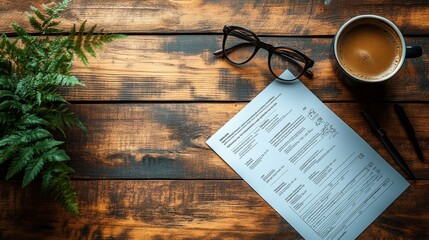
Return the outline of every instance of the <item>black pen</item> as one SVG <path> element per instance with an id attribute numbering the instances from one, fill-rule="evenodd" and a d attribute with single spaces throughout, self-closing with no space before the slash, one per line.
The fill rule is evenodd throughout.
<path id="1" fill-rule="evenodd" d="M 371 129 L 380 139 L 399 166 L 413 179 L 415 179 L 415 178 L 409 167 L 404 160 L 398 151 L 394 146 L 387 136 L 385 132 L 378 124 L 375 119 L 371 116 L 365 111 L 363 109 L 362 114 L 363 116 L 368 123 Z"/>
<path id="2" fill-rule="evenodd" d="M 401 122 L 404 127 L 413 146 L 417 154 L 417 155 L 421 161 L 424 161 L 424 158 L 423 153 L 420 147 L 415 134 L 415 131 L 405 111 L 402 106 L 401 107 L 398 103 L 394 103 L 394 108 Z"/>

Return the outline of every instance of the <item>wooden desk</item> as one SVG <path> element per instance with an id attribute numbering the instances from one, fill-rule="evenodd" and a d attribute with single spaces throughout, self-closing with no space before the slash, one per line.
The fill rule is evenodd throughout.
<path id="1" fill-rule="evenodd" d="M 52 201 L 41 194 L 37 182 L 22 190 L 19 182 L 6 182 L 0 179 L 0 239 L 200 239 L 300 239 L 300 235 L 263 200 L 205 144 L 206 140 L 274 79 L 266 67 L 266 56 L 262 52 L 244 68 L 238 68 L 221 59 L 215 59 L 211 53 L 221 47 L 221 30 L 224 24 L 247 26 L 274 44 L 297 48 L 315 60 L 314 79 L 302 79 L 303 83 L 310 89 L 361 136 L 398 171 L 406 177 L 376 136 L 371 133 L 360 114 L 360 109 L 365 106 L 374 112 L 418 178 L 382 215 L 363 232 L 360 239 L 429 239 L 429 79 L 429 1 L 335 1 L 329 0 L 308 2 L 298 1 L 150 1 L 75 0 L 65 13 L 63 22 L 67 28 L 86 19 L 89 25 L 97 24 L 109 31 L 129 34 L 128 38 L 112 43 L 99 52 L 98 59 L 90 59 L 89 69 L 76 62 L 73 72 L 87 84 L 85 88 L 64 89 L 64 93 L 88 128 L 88 133 L 70 129 L 65 147 L 72 158 L 71 166 L 76 170 L 73 180 L 79 199 L 81 217 L 72 216 Z M 403 32 L 409 45 L 422 45 L 424 53 L 422 58 L 407 60 L 399 74 L 376 93 L 358 94 L 343 84 L 333 72 L 330 59 L 330 49 L 333 36 L 341 25 L 352 16 L 366 13 L 382 15 L 393 21 Z M 10 22 L 16 22 L 29 28 L 24 12 L 30 3 L 38 6 L 46 1 L 22 1 L 0 0 L 0 32 L 11 32 Z M 393 101 L 402 103 L 413 123 L 427 159 L 426 164 L 419 161 L 392 107 Z"/>

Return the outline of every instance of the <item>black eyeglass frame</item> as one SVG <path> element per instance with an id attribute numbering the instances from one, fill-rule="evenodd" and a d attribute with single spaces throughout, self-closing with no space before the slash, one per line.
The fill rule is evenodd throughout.
<path id="1" fill-rule="evenodd" d="M 224 36 L 223 38 L 222 49 L 215 51 L 214 54 L 216 56 L 222 55 L 231 63 L 235 65 L 241 65 L 246 63 L 250 61 L 256 54 L 261 48 L 267 50 L 269 54 L 268 57 L 268 64 L 270 72 L 277 78 L 282 81 L 290 82 L 296 80 L 303 75 L 312 78 L 314 74 L 308 69 L 314 66 L 314 61 L 304 54 L 298 50 L 287 47 L 281 46 L 275 47 L 272 45 L 264 42 L 260 40 L 258 36 L 252 31 L 248 29 L 238 26 L 229 26 L 225 25 L 223 29 Z M 305 60 L 304 66 L 299 75 L 292 79 L 284 79 L 279 76 L 275 74 L 271 67 L 271 60 L 273 53 L 280 49 L 284 49 L 300 56 Z M 228 49 L 225 49 L 225 44 L 227 37 L 233 30 L 243 31 L 250 34 L 254 38 L 249 38 L 244 35 L 240 37 L 245 40 L 248 38 L 249 42 L 255 46 L 255 49 L 251 56 L 246 61 L 239 63 L 235 62 L 228 58 L 226 52 L 232 51 L 236 48 L 240 47 L 240 44 L 232 47 Z M 290 58 L 292 57 L 284 56 L 289 59 L 298 64 L 296 59 Z"/>

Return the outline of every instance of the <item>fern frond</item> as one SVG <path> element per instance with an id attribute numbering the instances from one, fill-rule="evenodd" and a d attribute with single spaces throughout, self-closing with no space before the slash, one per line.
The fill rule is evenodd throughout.
<path id="1" fill-rule="evenodd" d="M 31 9 L 35 14 L 38 18 L 39 20 L 44 21 L 46 20 L 47 16 L 46 16 L 42 13 L 39 11 L 39 9 L 33 6 L 30 6 Z"/>
<path id="2" fill-rule="evenodd" d="M 37 158 L 31 159 L 31 160 L 28 164 L 25 169 L 24 176 L 22 184 L 22 187 L 24 187 L 31 183 L 40 172 L 41 171 L 44 164 L 45 164 L 46 158 L 45 154 L 46 155 L 50 154 L 50 152 L 46 152 L 48 153 L 45 153 L 41 156 Z"/>
<path id="3" fill-rule="evenodd" d="M 47 93 L 49 94 L 45 94 L 43 100 L 44 101 L 48 103 L 48 102 L 55 103 L 55 102 L 68 103 L 67 100 L 63 99 L 65 98 L 60 95 L 61 94 L 55 93 Z"/>
<path id="4" fill-rule="evenodd" d="M 60 113 L 62 113 L 61 116 L 63 122 L 65 126 L 69 128 L 77 126 L 78 127 L 84 131 L 87 131 L 86 127 L 83 124 L 74 112 L 72 112 L 67 108 L 66 108 Z"/>
<path id="5" fill-rule="evenodd" d="M 11 43 L 7 37 L 6 34 L 1 34 L 0 39 L 0 75 L 10 75 L 12 72 L 12 64 L 10 55 L 11 55 L 10 47 Z M 0 83 L 0 86 L 2 86 L 2 83 Z"/>
<path id="6" fill-rule="evenodd" d="M 34 29 L 39 31 L 43 31 L 43 29 L 41 23 L 40 23 L 35 19 L 33 15 L 27 12 L 26 13 L 26 14 L 29 19 L 31 25 Z"/>
<path id="7" fill-rule="evenodd" d="M 36 103 L 38 106 L 52 104 L 56 105 L 61 103 L 65 103 L 68 104 L 68 103 L 64 98 L 63 96 L 58 93 L 58 89 L 51 85 L 46 86 L 40 87 L 40 90 L 36 91 Z"/>
<path id="8" fill-rule="evenodd" d="M 23 117 L 20 121 L 18 125 L 30 126 L 34 126 L 47 125 L 48 123 L 47 121 L 42 118 L 41 118 L 34 114 L 28 115 L 30 114 L 27 114 L 23 116 Z"/>
<path id="9" fill-rule="evenodd" d="M 69 161 L 70 159 L 70 158 L 63 149 L 54 148 L 50 154 L 46 156 L 47 161 L 52 162 L 56 162 Z"/>
<path id="10" fill-rule="evenodd" d="M 22 85 L 29 81 L 32 82 L 32 85 L 37 88 L 41 91 L 46 92 L 53 93 L 57 92 L 57 88 L 60 86 L 77 86 L 75 85 L 85 86 L 78 78 L 70 74 L 55 73 L 45 74 L 40 73 L 35 76 L 35 77 L 28 79 L 22 79 L 23 83 L 18 83 L 19 87 L 18 88 L 21 92 L 24 88 L 25 87 L 20 85 Z"/>
<path id="11" fill-rule="evenodd" d="M 40 91 L 36 91 L 36 104 L 39 106 L 41 106 L 42 102 L 42 93 Z"/>
<path id="12" fill-rule="evenodd" d="M 65 152 L 64 150 L 59 149 L 56 147 L 52 147 L 63 143 L 52 139 L 48 139 L 51 141 L 44 140 L 46 141 L 42 141 L 50 146 L 43 146 L 47 148 L 45 149 L 51 148 L 48 150 L 43 152 L 40 156 L 36 158 L 32 158 L 32 157 L 28 160 L 28 164 L 25 170 L 22 187 L 28 186 L 27 185 L 32 182 L 41 171 L 46 162 L 57 162 L 66 161 L 70 160 L 69 156 Z"/>
<path id="13" fill-rule="evenodd" d="M 21 109 L 21 105 L 22 106 L 18 101 L 14 100 L 6 100 L 0 103 L 0 111 L 2 110 L 17 109 Z"/>
<path id="14" fill-rule="evenodd" d="M 73 50 L 86 66 L 90 65 L 89 64 L 88 60 L 84 52 L 83 51 L 83 42 L 86 20 L 81 24 L 81 25 L 78 32 L 77 31 L 76 36 L 73 36 Z"/>
<path id="15" fill-rule="evenodd" d="M 81 49 L 76 49 L 74 50 L 76 54 L 79 58 L 83 62 L 85 66 L 89 66 L 89 62 L 88 59 L 85 54 Z"/>
<path id="16" fill-rule="evenodd" d="M 47 163 L 47 166 L 42 174 L 42 189 L 47 190 L 49 190 L 52 186 L 51 184 L 57 176 L 62 175 L 69 175 L 75 172 L 72 168 L 68 166 L 63 162 L 49 162 L 51 163 Z"/>
<path id="17" fill-rule="evenodd" d="M 40 128 L 39 128 L 34 129 L 17 131 L 15 133 L 5 136 L 0 140 L 0 147 L 1 147 L 9 145 L 17 145 L 30 143 L 38 141 L 48 137 L 52 136 L 50 132 L 44 129 Z"/>
<path id="18" fill-rule="evenodd" d="M 35 142 L 45 138 L 48 137 L 52 137 L 52 134 L 48 131 L 44 129 L 40 128 L 36 128 L 36 129 L 27 130 L 26 133 L 26 135 L 22 138 L 22 142 L 25 143 Z"/>
<path id="19" fill-rule="evenodd" d="M 47 34 L 52 33 L 57 33 L 61 32 L 61 30 L 56 28 L 54 28 L 60 24 L 60 22 L 58 21 L 53 21 L 49 22 L 49 23 L 45 25 L 45 27 L 43 31 L 43 33 Z"/>
<path id="20" fill-rule="evenodd" d="M 14 41 L 10 41 L 3 33 L 2 38 L 2 45 L 4 45 L 2 48 L 1 55 L 3 59 L 3 61 L 7 61 L 11 63 L 10 61 L 17 61 L 17 56 L 20 56 L 23 52 L 23 50 L 16 46 L 20 38 L 18 36 Z"/>
<path id="21" fill-rule="evenodd" d="M 18 80 L 16 84 L 15 94 L 23 98 L 25 98 L 28 96 L 29 92 L 29 87 L 33 86 L 32 85 L 32 77 L 27 76 Z"/>
<path id="22" fill-rule="evenodd" d="M 0 90 L 0 99 L 8 98 L 12 98 L 12 99 L 16 96 L 9 90 Z"/>
<path id="23" fill-rule="evenodd" d="M 66 106 L 61 112 L 61 118 L 65 126 L 69 128 L 77 126 L 78 127 L 84 131 L 87 131 L 86 127 L 83 124 L 74 112 L 71 112 Z"/>
<path id="24" fill-rule="evenodd" d="M 92 46 L 91 45 L 91 40 L 96 29 L 97 25 L 93 25 L 95 26 L 91 27 L 87 35 L 85 36 L 84 45 L 85 50 L 93 57 L 95 58 L 96 56 L 96 54 Z"/>
<path id="25" fill-rule="evenodd" d="M 76 215 L 80 215 L 78 207 L 77 196 L 70 179 L 69 175 L 75 171 L 73 169 L 67 166 L 62 162 L 54 162 L 48 165 L 50 165 L 46 171 L 44 171 L 42 178 L 42 190 L 52 196 L 58 202 L 67 210 L 72 213 Z"/>
<path id="26" fill-rule="evenodd" d="M 127 36 L 123 34 L 103 34 L 99 39 L 97 43 L 95 43 L 98 48 L 102 47 L 104 44 L 113 42 L 114 40 L 123 39 L 121 38 L 126 38 Z"/>
<path id="27" fill-rule="evenodd" d="M 62 2 L 58 3 L 58 4 L 54 2 L 53 4 L 54 6 L 54 12 L 59 15 L 60 13 L 66 9 L 71 2 L 73 0 L 63 0 Z"/>
<path id="28" fill-rule="evenodd" d="M 64 131 L 64 124 L 62 120 L 61 113 L 58 109 L 54 109 L 42 107 L 41 107 L 37 109 L 37 114 L 40 115 L 44 116 L 44 119 L 49 122 L 48 126 L 50 129 Z"/>
<path id="29" fill-rule="evenodd" d="M 6 175 L 6 180 L 10 179 L 12 177 L 25 168 L 29 161 L 33 158 L 34 154 L 32 147 L 27 147 L 22 149 L 21 149 L 16 159 L 13 160 L 10 165 L 8 171 Z"/>
<path id="30" fill-rule="evenodd" d="M 72 0 L 66 0 L 58 4 L 54 2 L 51 7 L 46 5 L 42 5 L 46 13 L 44 14 L 37 8 L 33 6 L 30 7 L 36 17 L 29 13 L 26 13 L 29 19 L 31 25 L 34 29 L 39 31 L 43 34 L 60 32 L 60 30 L 55 28 L 60 23 L 54 20 L 58 18 L 61 12 L 65 10 L 65 9 Z"/>
<path id="31" fill-rule="evenodd" d="M 12 158 L 13 155 L 20 150 L 20 147 L 16 145 L 12 146 L 10 146 L 6 148 L 0 149 L 0 164 L 2 164 L 8 160 Z"/>
<path id="32" fill-rule="evenodd" d="M 63 141 L 58 141 L 52 138 L 49 138 L 36 142 L 33 147 L 34 152 L 40 155 L 64 143 Z"/>
<path id="33" fill-rule="evenodd" d="M 77 86 L 75 85 L 85 86 L 78 78 L 74 76 L 69 74 L 65 75 L 61 74 L 49 74 L 46 78 L 46 84 L 52 85 L 65 86 Z"/>
<path id="34" fill-rule="evenodd" d="M 47 12 L 49 16 L 53 16 L 55 14 L 54 9 L 50 8 L 48 5 L 42 4 L 42 6 L 46 12 Z"/>
<path id="35" fill-rule="evenodd" d="M 85 26 L 87 21 L 85 20 L 81 25 L 79 29 L 79 32 L 77 33 L 76 40 L 76 47 L 81 48 L 82 46 L 83 39 L 85 30 Z"/>
<path id="36" fill-rule="evenodd" d="M 77 116 L 76 114 L 70 111 L 66 104 L 61 104 L 58 108 L 54 109 L 52 109 L 42 108 L 38 109 L 38 114 L 42 114 L 49 124 L 48 125 L 51 129 L 63 131 L 67 126 L 67 128 L 74 127 L 78 127 L 84 131 L 88 130 L 87 129 Z"/>
<path id="37" fill-rule="evenodd" d="M 71 63 L 73 62 L 73 58 L 72 54 L 68 51 L 61 51 L 51 55 L 54 60 L 53 61 L 49 61 L 46 66 L 46 71 L 49 72 L 58 72 L 63 74 L 68 72 L 72 65 Z"/>
<path id="38" fill-rule="evenodd" d="M 68 39 L 72 44 L 73 42 L 73 40 L 76 34 L 76 24 L 73 24 L 73 28 L 72 26 L 69 33 Z"/>
<path id="39" fill-rule="evenodd" d="M 72 0 L 65 0 L 58 4 L 54 2 L 52 3 L 53 7 L 53 8 L 50 7 L 44 4 L 42 6 L 47 13 L 48 13 L 49 17 L 44 20 L 43 26 L 47 25 L 49 22 L 59 17 L 60 13 L 65 10 L 71 1 Z"/>
<path id="40" fill-rule="evenodd" d="M 18 34 L 19 38 L 22 42 L 23 43 L 27 45 L 31 45 L 31 44 L 35 39 L 35 37 L 27 33 L 22 27 L 15 23 L 13 23 L 12 26 L 17 34 Z"/>
<path id="41" fill-rule="evenodd" d="M 94 48 L 101 48 L 104 44 L 112 42 L 114 40 L 124 38 L 126 37 L 126 35 L 118 34 L 107 34 L 103 33 L 104 29 L 101 29 L 98 33 L 96 31 L 97 24 L 90 28 L 89 33 L 85 34 L 86 21 L 84 21 L 79 28 L 79 32 L 76 32 L 76 27 L 75 25 L 71 28 L 69 38 L 73 45 L 72 49 L 85 65 L 88 65 L 88 59 L 85 53 L 85 51 L 91 55 L 92 57 L 96 57 L 96 53 Z"/>

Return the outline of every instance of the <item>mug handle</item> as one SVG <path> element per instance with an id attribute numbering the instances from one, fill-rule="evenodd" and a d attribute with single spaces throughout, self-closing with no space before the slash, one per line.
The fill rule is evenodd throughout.
<path id="1" fill-rule="evenodd" d="M 422 56 L 422 48 L 419 46 L 406 46 L 406 53 L 405 58 L 417 58 Z"/>

